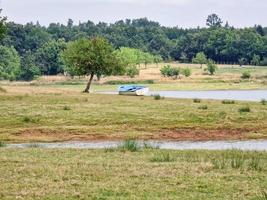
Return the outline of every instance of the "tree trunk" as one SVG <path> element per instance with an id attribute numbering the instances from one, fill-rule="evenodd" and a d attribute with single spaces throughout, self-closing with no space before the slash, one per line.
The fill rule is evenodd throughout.
<path id="1" fill-rule="evenodd" d="M 92 74 L 91 73 L 90 78 L 84 91 L 82 92 L 86 93 L 89 93 L 90 91 L 91 84 L 94 76 L 94 74 Z"/>

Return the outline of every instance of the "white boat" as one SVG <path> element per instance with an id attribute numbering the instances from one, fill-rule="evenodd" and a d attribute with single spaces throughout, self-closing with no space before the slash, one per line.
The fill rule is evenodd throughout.
<path id="1" fill-rule="evenodd" d="M 120 95 L 129 95 L 140 96 L 144 96 L 149 92 L 149 88 L 145 86 L 133 85 L 123 85 L 125 86 L 120 86 L 118 89 Z"/>

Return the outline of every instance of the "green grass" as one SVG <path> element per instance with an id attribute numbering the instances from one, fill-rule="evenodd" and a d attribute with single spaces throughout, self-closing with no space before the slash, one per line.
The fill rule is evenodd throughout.
<path id="1" fill-rule="evenodd" d="M 16 149 L 6 149 L 4 148 L 0 150 L 0 171 L 5 173 L 0 173 L 0 199 L 112 199 L 172 199 L 195 200 L 201 199 L 214 200 L 225 200 L 238 199 L 242 200 L 259 199 L 264 199 L 264 195 L 267 187 L 267 152 L 259 152 L 221 151 L 175 151 L 153 150 L 142 150 L 133 153 L 128 151 L 123 152 L 117 151 L 93 150 L 57 149 L 42 149 L 38 148 Z M 250 170 L 250 161 L 255 157 L 260 158 L 262 170 Z M 240 157 L 244 160 L 242 168 L 232 168 L 231 163 L 232 157 Z M 225 158 L 225 165 L 222 169 L 214 167 L 213 160 Z M 165 155 L 163 159 L 152 162 L 151 159 L 160 155 Z"/>
<path id="2" fill-rule="evenodd" d="M 1 115 L 0 122 L 0 141 L 18 142 L 22 141 L 29 142 L 39 142 L 73 140 L 110 139 L 125 139 L 129 138 L 146 139 L 163 139 L 161 138 L 189 139 L 188 134 L 192 136 L 191 140 L 200 139 L 210 139 L 210 133 L 213 133 L 212 139 L 217 139 L 216 134 L 220 135 L 220 139 L 234 139 L 238 138 L 248 139 L 267 138 L 267 107 L 257 102 L 235 102 L 235 104 L 227 105 L 221 103 L 221 101 L 205 100 L 200 101 L 202 105 L 208 105 L 208 110 L 203 113 L 204 106 L 199 109 L 200 105 L 195 103 L 189 99 L 169 99 L 167 98 L 163 101 L 155 101 L 153 97 L 137 97 L 113 95 L 93 94 L 84 94 L 76 92 L 66 93 L 42 93 L 42 92 L 25 95 L 8 91 L 9 92 L 0 94 L 0 111 Z M 248 105 L 253 112 L 240 115 L 239 108 L 246 108 Z"/>

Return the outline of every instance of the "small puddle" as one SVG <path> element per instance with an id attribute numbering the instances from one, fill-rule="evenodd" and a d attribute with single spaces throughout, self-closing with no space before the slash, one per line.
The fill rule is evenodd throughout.
<path id="1" fill-rule="evenodd" d="M 208 141 L 202 142 L 179 141 L 155 141 L 149 140 L 151 141 L 138 141 L 139 146 L 143 147 L 145 143 L 146 144 L 152 147 L 161 149 L 172 150 L 226 150 L 235 149 L 253 151 L 267 151 L 267 140 L 258 140 L 236 141 Z M 68 142 L 46 143 L 36 143 L 32 144 L 28 143 L 18 144 L 8 144 L 7 147 L 10 148 L 28 148 L 32 147 L 49 148 L 57 148 L 62 149 L 66 148 L 83 149 L 97 149 L 114 148 L 119 147 L 122 143 L 122 141 L 102 141 L 80 142 L 77 141 L 73 142 Z"/>

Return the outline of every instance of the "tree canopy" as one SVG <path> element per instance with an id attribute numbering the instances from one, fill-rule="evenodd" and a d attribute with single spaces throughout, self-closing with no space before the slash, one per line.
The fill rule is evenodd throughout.
<path id="1" fill-rule="evenodd" d="M 94 76 L 98 76 L 99 77 L 103 75 L 108 76 L 114 74 L 119 74 L 122 70 L 121 64 L 120 60 L 116 56 L 114 50 L 111 44 L 105 39 L 99 37 L 95 37 L 97 38 L 89 39 L 84 38 L 76 41 L 70 42 L 67 46 L 66 50 L 62 54 L 63 58 L 67 67 L 67 71 L 69 71 L 75 75 L 81 75 L 90 76 L 89 80 L 84 92 L 89 92 L 92 81 Z"/>

